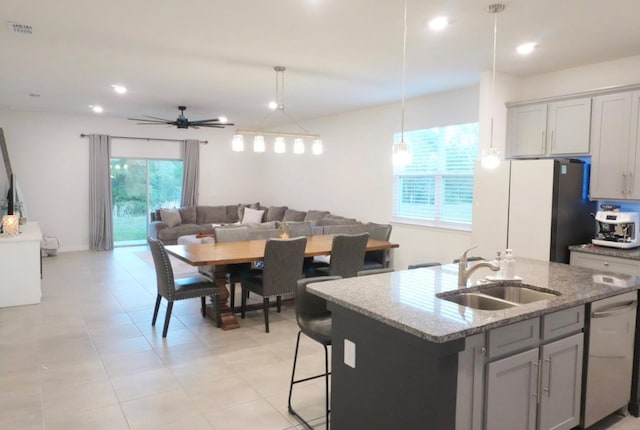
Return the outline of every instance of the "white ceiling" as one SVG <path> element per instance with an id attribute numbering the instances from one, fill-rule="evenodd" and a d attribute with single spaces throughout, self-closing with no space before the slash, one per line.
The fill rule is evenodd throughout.
<path id="1" fill-rule="evenodd" d="M 106 110 L 102 115 L 123 117 L 149 115 L 175 119 L 178 105 L 188 106 L 187 116 L 192 120 L 216 117 L 223 114 L 240 126 L 260 126 L 268 112 L 266 104 L 275 97 L 275 65 L 285 65 L 285 101 L 287 113 L 300 120 L 399 100 L 401 93 L 403 0 L 203 0 L 173 1 L 141 0 L 4 0 L 0 12 L 0 108 L 88 114 L 88 105 L 99 104 Z M 508 0 L 498 19 L 497 72 L 524 76 L 640 54 L 640 0 Z M 493 28 L 493 16 L 485 11 L 491 1 L 463 0 L 408 0 L 407 70 L 406 95 L 410 97 L 477 84 L 482 71 L 491 69 Z M 437 35 L 426 30 L 427 20 L 442 13 L 450 16 L 450 27 Z M 526 59 L 515 54 L 515 46 L 527 40 L 539 43 L 539 49 Z M 8 21 L 33 26 L 33 35 L 27 36 L 9 31 Z M 122 97 L 112 92 L 111 84 L 124 84 L 130 91 Z"/>

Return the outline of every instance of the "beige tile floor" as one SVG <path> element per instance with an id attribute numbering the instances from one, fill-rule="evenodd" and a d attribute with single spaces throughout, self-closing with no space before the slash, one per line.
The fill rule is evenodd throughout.
<path id="1" fill-rule="evenodd" d="M 108 252 L 84 252 L 64 253 L 43 260 L 42 304 L 0 309 L 0 429 L 137 429 L 294 429 L 303 428 L 287 412 L 288 387 L 297 331 L 294 309 L 285 306 L 281 314 L 271 313 L 271 333 L 265 334 L 261 312 L 249 313 L 239 329 L 224 332 L 200 316 L 198 299 L 175 303 L 168 338 L 161 339 L 163 308 L 156 328 L 150 326 L 156 291 L 154 268 L 138 257 L 143 248 L 130 247 Z M 321 380 L 296 389 L 295 405 L 318 428 L 324 428 L 324 387 Z M 323 370 L 323 349 L 306 338 L 301 346 L 300 371 L 309 375 L 319 373 Z M 597 430 L 640 430 L 640 419 L 612 417 Z M 184 273 L 186 267 L 177 265 L 177 272 Z"/>
<path id="2" fill-rule="evenodd" d="M 303 428 L 287 411 L 288 389 L 297 329 L 294 308 L 285 306 L 280 314 L 271 312 L 271 333 L 265 334 L 261 311 L 250 312 L 237 330 L 223 332 L 199 313 L 199 299 L 176 302 L 167 339 L 161 337 L 164 306 L 155 329 L 150 325 L 156 293 L 155 271 L 137 255 L 146 248 L 118 248 L 113 252 L 84 252 L 64 253 L 43 260 L 42 304 L 0 309 L 0 429 L 191 429 L 292 429 Z M 324 428 L 323 404 L 325 387 L 320 380 L 296 386 L 294 405 L 319 428 Z M 306 338 L 301 346 L 300 370 L 308 376 L 322 371 L 324 364 L 323 348 L 318 344 Z"/>

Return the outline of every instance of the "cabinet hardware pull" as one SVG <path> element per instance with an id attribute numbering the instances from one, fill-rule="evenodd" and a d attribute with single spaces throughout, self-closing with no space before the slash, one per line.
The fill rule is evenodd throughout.
<path id="1" fill-rule="evenodd" d="M 537 375 L 536 380 L 536 392 L 533 393 L 533 395 L 536 399 L 536 403 L 540 403 L 540 396 L 538 395 L 541 391 L 541 371 L 540 360 L 536 361 L 532 361 L 532 365 L 537 368 L 536 375 Z"/>
<path id="2" fill-rule="evenodd" d="M 610 308 L 600 309 L 602 310 L 592 312 L 591 318 L 598 318 L 614 316 L 626 313 L 627 312 L 636 310 L 638 302 L 637 300 L 633 300 L 620 306 L 616 305 Z"/>
<path id="3" fill-rule="evenodd" d="M 545 359 L 545 361 L 548 365 L 548 371 L 547 384 L 547 388 L 543 390 L 546 391 L 549 398 L 551 394 L 550 385 L 551 387 L 551 368 L 552 364 L 551 361 L 551 357 L 547 358 L 549 359 Z"/>

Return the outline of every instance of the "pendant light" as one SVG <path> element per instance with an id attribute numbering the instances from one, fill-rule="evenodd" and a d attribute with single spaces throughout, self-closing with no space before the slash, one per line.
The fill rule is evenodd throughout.
<path id="1" fill-rule="evenodd" d="M 407 29 L 407 1 L 405 0 L 404 3 L 403 26 L 402 62 L 402 79 L 401 102 L 401 125 L 400 142 L 393 144 L 393 151 L 392 156 L 393 164 L 398 167 L 402 167 L 411 164 L 411 155 L 409 145 L 405 140 L 404 135 L 405 100 L 406 63 L 406 51 Z"/>
<path id="2" fill-rule="evenodd" d="M 244 150 L 243 135 L 254 135 L 253 148 L 254 152 L 266 152 L 266 147 L 265 136 L 274 136 L 273 151 L 278 154 L 286 153 L 287 147 L 286 138 L 293 138 L 293 154 L 305 154 L 305 139 L 313 139 L 311 151 L 313 155 L 320 155 L 323 151 L 322 141 L 319 135 L 309 133 L 299 122 L 294 119 L 285 111 L 284 92 L 284 73 L 286 69 L 284 66 L 275 66 L 274 70 L 276 73 L 275 78 L 276 99 L 268 104 L 271 111 L 265 118 L 265 122 L 273 112 L 279 112 L 286 117 L 288 121 L 299 127 L 304 133 L 282 132 L 272 132 L 261 130 L 241 129 L 237 129 L 232 141 L 232 150 L 239 152 Z"/>
<path id="3" fill-rule="evenodd" d="M 493 147 L 494 139 L 494 122 L 493 105 L 491 107 L 490 136 L 489 148 L 483 148 L 481 163 L 482 167 L 486 169 L 494 169 L 498 167 L 500 163 L 499 153 L 498 149 Z M 497 32 L 498 14 L 502 12 L 505 8 L 504 4 L 499 3 L 488 5 L 487 12 L 494 15 L 493 49 L 492 74 L 491 101 L 491 106 L 495 98 L 495 86 L 496 64 L 497 38 Z"/>

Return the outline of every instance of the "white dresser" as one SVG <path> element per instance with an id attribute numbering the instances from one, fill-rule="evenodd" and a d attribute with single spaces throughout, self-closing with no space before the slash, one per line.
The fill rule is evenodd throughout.
<path id="1" fill-rule="evenodd" d="M 13 237 L 0 236 L 0 307 L 4 307 L 35 304 L 41 303 L 41 276 L 40 243 L 42 236 L 39 226 L 37 222 L 30 222 L 20 227 L 20 234 Z"/>

